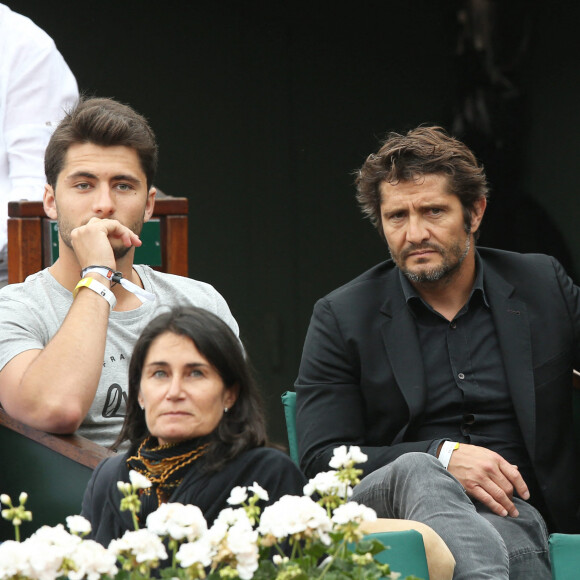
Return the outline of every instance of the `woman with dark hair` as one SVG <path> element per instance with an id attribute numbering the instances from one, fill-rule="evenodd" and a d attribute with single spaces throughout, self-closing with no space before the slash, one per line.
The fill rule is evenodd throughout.
<path id="1" fill-rule="evenodd" d="M 302 495 L 305 480 L 301 472 L 285 454 L 269 447 L 259 393 L 239 340 L 222 320 L 208 311 L 192 307 L 173 310 L 154 319 L 138 339 L 130 362 L 127 412 L 122 430 L 115 445 L 130 442 L 128 453 L 104 460 L 96 469 L 88 485 L 83 501 L 82 513 L 92 524 L 91 537 L 104 545 L 133 527 L 130 512 L 120 510 L 122 495 L 117 486 L 118 481 L 129 481 L 129 470 L 135 470 L 146 476 L 153 485 L 142 492 L 139 519 L 143 528 L 147 515 L 167 501 L 198 505 L 210 525 L 224 507 L 234 486 L 249 486 L 256 482 L 269 493 L 268 505 L 286 494 Z"/>

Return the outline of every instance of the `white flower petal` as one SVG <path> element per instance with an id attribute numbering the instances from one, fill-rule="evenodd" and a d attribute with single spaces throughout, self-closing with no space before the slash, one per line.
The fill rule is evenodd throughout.
<path id="1" fill-rule="evenodd" d="M 355 522 L 360 523 L 364 521 L 375 521 L 377 518 L 376 512 L 371 508 L 356 502 L 349 502 L 336 508 L 333 513 L 332 521 L 337 524 L 345 524 L 351 522 Z"/>
<path id="2" fill-rule="evenodd" d="M 91 524 L 87 519 L 82 516 L 78 515 L 73 515 L 66 518 L 67 527 L 68 527 L 71 533 L 82 534 L 90 533 L 91 529 L 92 529 Z"/>
<path id="3" fill-rule="evenodd" d="M 352 488 L 347 484 L 339 480 L 336 471 L 320 472 L 305 485 L 303 492 L 306 496 L 310 496 L 316 493 L 323 495 L 334 495 L 346 499 L 352 495 Z"/>
<path id="4" fill-rule="evenodd" d="M 259 534 L 270 535 L 280 539 L 295 534 L 301 533 L 307 530 L 313 534 L 317 534 L 322 538 L 323 534 L 331 530 L 331 522 L 325 510 L 309 497 L 290 496 L 288 495 L 283 497 L 275 503 L 265 508 L 258 527 Z"/>
<path id="5" fill-rule="evenodd" d="M 227 501 L 229 505 L 239 505 L 246 501 L 248 497 L 246 487 L 236 486 L 231 490 L 230 495 Z"/>
<path id="6" fill-rule="evenodd" d="M 130 470 L 129 474 L 129 478 L 132 485 L 134 489 L 145 489 L 151 487 L 151 481 L 142 474 L 134 470 Z"/>
<path id="7" fill-rule="evenodd" d="M 260 499 L 264 501 L 268 501 L 269 497 L 269 495 L 267 491 L 263 488 L 256 482 L 255 481 L 253 485 L 248 487 L 248 490 L 256 495 Z"/>

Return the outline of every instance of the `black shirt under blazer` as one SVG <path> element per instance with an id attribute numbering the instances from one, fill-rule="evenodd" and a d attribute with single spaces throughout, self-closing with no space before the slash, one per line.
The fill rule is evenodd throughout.
<path id="1" fill-rule="evenodd" d="M 405 434 L 409 426 L 421 421 L 426 402 L 426 389 L 419 342 L 413 318 L 405 302 L 397 269 L 391 259 L 376 266 L 317 302 L 307 335 L 296 388 L 297 396 L 297 427 L 302 467 L 308 477 L 326 469 L 334 447 L 343 444 L 360 445 L 370 460 L 362 466 L 367 474 L 409 451 L 427 452 L 432 441 L 408 441 Z M 490 249 L 478 248 L 483 263 L 485 292 L 490 304 L 514 409 L 530 459 L 556 531 L 580 533 L 580 480 L 572 413 L 572 370 L 580 368 L 580 291 L 553 257 L 535 254 L 520 254 Z"/>

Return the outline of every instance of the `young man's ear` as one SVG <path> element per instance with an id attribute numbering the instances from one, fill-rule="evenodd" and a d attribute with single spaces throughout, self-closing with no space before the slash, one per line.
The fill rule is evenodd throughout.
<path id="1" fill-rule="evenodd" d="M 56 204 L 55 194 L 53 188 L 48 184 L 46 184 L 44 189 L 43 200 L 43 204 L 44 210 L 46 214 L 49 218 L 54 220 L 57 219 L 58 215 Z"/>
<path id="2" fill-rule="evenodd" d="M 151 187 L 148 193 L 145 211 L 144 216 L 144 223 L 150 220 L 153 214 L 156 196 L 157 191 L 155 187 Z"/>

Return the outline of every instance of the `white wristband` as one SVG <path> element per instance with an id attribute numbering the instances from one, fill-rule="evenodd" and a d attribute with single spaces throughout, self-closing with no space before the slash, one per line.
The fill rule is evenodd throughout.
<path id="1" fill-rule="evenodd" d="M 121 272 L 116 272 L 107 267 L 99 266 L 90 266 L 82 270 L 81 276 L 84 277 L 91 272 L 97 273 L 117 283 L 120 283 L 123 288 L 137 296 L 142 303 L 146 301 L 155 301 L 155 295 L 142 288 L 128 280 L 122 277 Z"/>
<path id="2" fill-rule="evenodd" d="M 91 277 L 87 277 L 80 280 L 73 292 L 73 299 L 76 297 L 80 289 L 84 287 L 88 288 L 92 290 L 107 300 L 110 306 L 110 310 L 113 310 L 116 304 L 116 298 L 114 294 L 105 286 L 101 283 Z"/>
<path id="3" fill-rule="evenodd" d="M 438 458 L 441 463 L 447 470 L 453 451 L 459 448 L 459 443 L 451 441 L 445 441 L 442 446 Z"/>

